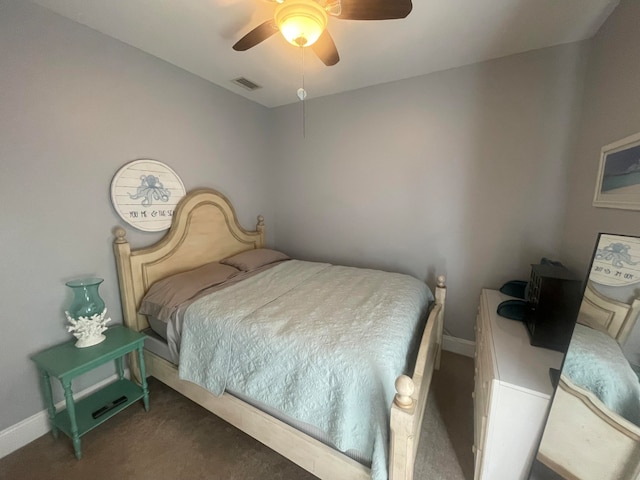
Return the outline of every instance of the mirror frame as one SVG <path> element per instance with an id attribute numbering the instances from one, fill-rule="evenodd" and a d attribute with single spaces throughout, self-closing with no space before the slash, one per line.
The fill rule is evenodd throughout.
<path id="1" fill-rule="evenodd" d="M 640 289 L 640 236 L 598 233 L 584 287 L 582 303 L 576 319 L 568 349 L 563 359 L 558 382 L 550 401 L 547 418 L 529 476 L 531 480 L 552 479 L 606 480 L 640 478 L 640 373 L 634 370 L 624 352 L 624 345 L 633 333 L 640 338 L 638 318 L 640 311 L 640 295 L 634 292 Z M 639 392 L 637 399 L 638 417 L 630 421 L 626 412 L 616 411 L 618 404 L 613 402 L 602 388 L 609 382 L 611 388 L 617 388 L 613 378 L 619 378 L 621 382 L 630 382 L 630 398 L 636 399 L 635 390 Z M 607 373 L 600 378 L 598 385 L 591 383 L 595 376 L 595 365 L 606 356 L 606 363 L 601 364 Z M 626 295 L 626 300 L 613 297 L 614 289 L 620 298 Z M 606 355 L 596 356 L 597 351 L 606 351 Z M 620 286 L 628 289 L 620 295 Z"/>

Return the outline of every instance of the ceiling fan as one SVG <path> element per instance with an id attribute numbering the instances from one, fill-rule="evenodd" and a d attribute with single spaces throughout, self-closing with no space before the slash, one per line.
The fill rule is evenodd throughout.
<path id="1" fill-rule="evenodd" d="M 302 47 L 311 47 L 314 52 L 325 65 L 330 66 L 335 65 L 340 60 L 338 52 L 332 37 L 326 28 L 329 15 L 338 19 L 349 20 L 384 20 L 405 18 L 412 10 L 412 0 L 272 0 L 279 4 L 275 10 L 274 17 L 264 22 L 243 36 L 232 48 L 237 51 L 245 51 L 257 45 L 280 31 L 287 40 L 294 45 Z"/>

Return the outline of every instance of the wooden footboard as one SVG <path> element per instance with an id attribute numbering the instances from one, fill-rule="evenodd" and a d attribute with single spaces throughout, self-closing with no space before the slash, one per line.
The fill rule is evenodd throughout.
<path id="1" fill-rule="evenodd" d="M 396 397 L 391 408 L 389 476 L 390 480 L 412 480 L 416 455 L 420 436 L 420 432 L 430 388 L 433 370 L 439 368 L 442 340 L 444 310 L 446 290 L 444 276 L 439 276 L 436 290 L 436 303 L 429 316 L 418 352 L 414 373 L 412 377 L 400 376 L 396 381 Z"/>
<path id="2" fill-rule="evenodd" d="M 628 421 L 610 410 L 592 393 L 574 384 L 566 376 L 562 375 L 555 394 L 537 457 L 541 462 L 568 479 L 594 480 L 635 479 L 640 478 L 640 427 Z"/>

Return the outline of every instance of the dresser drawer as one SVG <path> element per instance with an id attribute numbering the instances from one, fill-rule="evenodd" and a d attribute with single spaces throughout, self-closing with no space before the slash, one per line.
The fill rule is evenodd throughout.
<path id="1" fill-rule="evenodd" d="M 487 420 L 487 416 L 480 409 L 482 408 L 477 401 L 473 404 L 476 406 L 474 412 L 474 446 L 480 449 L 484 448 L 486 434 Z"/>
<path id="2" fill-rule="evenodd" d="M 483 456 L 482 453 L 483 453 L 481 448 L 479 448 L 474 445 L 472 449 L 474 456 L 475 471 L 474 472 L 474 480 L 478 480 L 481 478 L 480 473 L 481 475 L 482 465 Z"/>
<path id="3" fill-rule="evenodd" d="M 478 336 L 479 342 L 477 342 L 475 375 L 476 399 L 479 404 L 479 414 L 488 415 L 491 395 L 491 387 L 493 379 L 497 377 L 494 368 L 494 361 L 489 336 L 490 330 L 480 314 L 477 321 L 478 329 L 480 333 Z"/>
<path id="4" fill-rule="evenodd" d="M 474 376 L 474 444 L 475 448 L 481 451 L 484 447 L 486 431 L 489 403 L 490 385 L 493 369 L 493 365 L 487 341 L 487 330 L 484 326 L 480 313 L 476 320 L 476 346 Z"/>
<path id="5" fill-rule="evenodd" d="M 479 388 L 482 404 L 482 412 L 488 416 L 491 399 L 493 381 L 495 378 L 495 373 L 493 367 L 493 359 L 490 351 L 487 349 L 480 352 L 478 375 Z"/>

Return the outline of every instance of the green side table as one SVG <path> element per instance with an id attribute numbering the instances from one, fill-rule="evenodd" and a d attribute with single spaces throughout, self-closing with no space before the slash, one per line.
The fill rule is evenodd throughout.
<path id="1" fill-rule="evenodd" d="M 40 374 L 42 392 L 47 405 L 53 436 L 57 438 L 59 429 L 72 439 L 76 456 L 79 460 L 82 456 L 80 437 L 138 400 L 143 399 L 145 410 L 149 411 L 149 398 L 146 380 L 143 352 L 144 340 L 146 336 L 122 326 L 114 326 L 105 331 L 106 340 L 94 346 L 83 348 L 75 348 L 75 340 L 50 348 L 31 357 L 36 364 Z M 71 383 L 73 379 L 109 361 L 115 361 L 118 375 L 117 380 L 77 402 L 74 401 Z M 136 349 L 138 353 L 142 385 L 138 385 L 124 377 L 123 357 Z M 66 408 L 56 411 L 53 401 L 50 377 L 58 378 L 64 390 Z"/>

